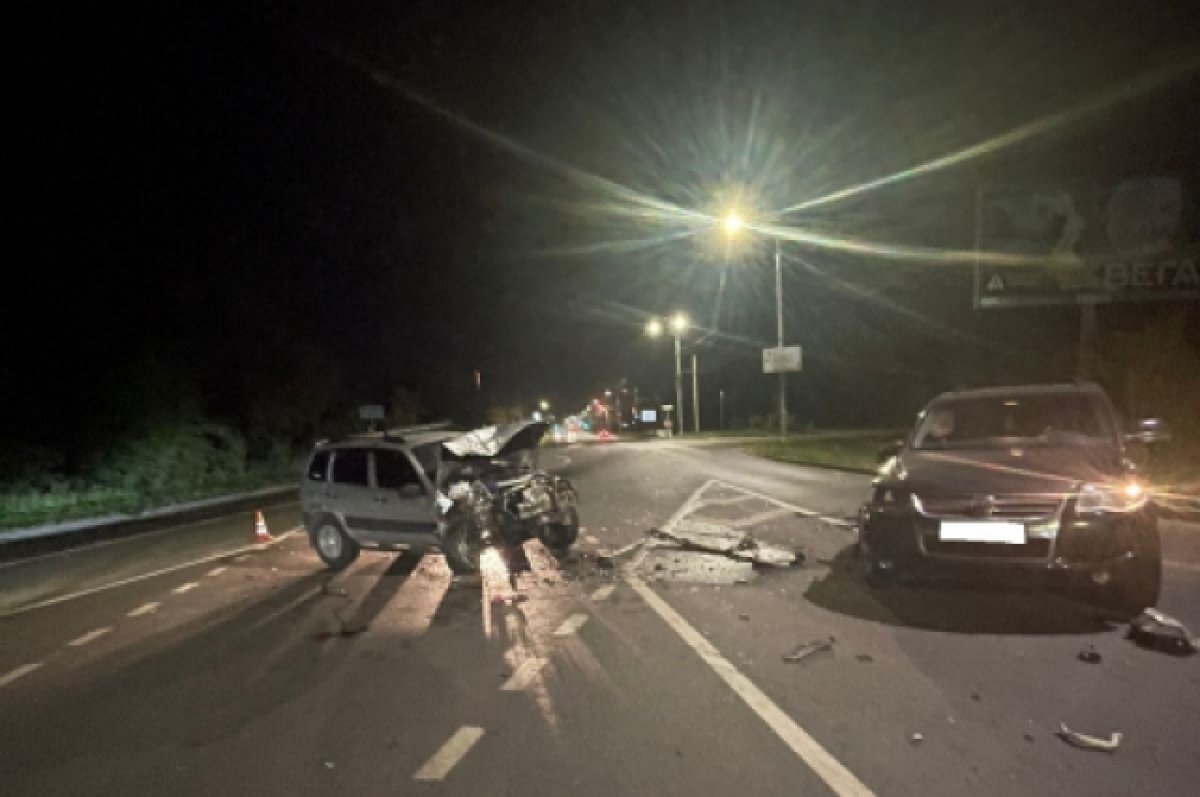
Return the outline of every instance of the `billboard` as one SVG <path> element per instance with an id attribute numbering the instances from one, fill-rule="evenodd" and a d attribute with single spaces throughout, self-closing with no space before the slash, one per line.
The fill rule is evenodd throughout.
<path id="1" fill-rule="evenodd" d="M 764 348 L 762 352 L 764 373 L 780 373 L 800 371 L 802 366 L 802 354 L 800 346 L 787 346 L 783 347 Z"/>
<path id="2" fill-rule="evenodd" d="M 1181 180 L 1171 177 L 1142 177 L 1106 184 L 1091 183 L 1056 186 L 989 186 L 978 191 L 976 213 L 975 305 L 982 308 L 1010 306 L 1200 298 L 1200 211 L 1195 194 Z"/>

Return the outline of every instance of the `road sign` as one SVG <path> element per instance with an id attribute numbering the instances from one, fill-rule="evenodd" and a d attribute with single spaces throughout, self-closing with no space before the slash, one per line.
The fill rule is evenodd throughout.
<path id="1" fill-rule="evenodd" d="M 1196 237 L 1200 216 L 1195 185 L 1186 186 L 1181 180 L 1166 176 L 1131 179 L 1114 184 L 1079 183 L 1054 186 L 993 186 L 979 192 L 977 202 L 975 305 L 982 308 L 1013 306 L 1200 298 L 1200 241 Z"/>
<path id="2" fill-rule="evenodd" d="M 800 345 L 783 347 L 766 348 L 762 350 L 764 373 L 780 373 L 801 371 L 802 365 L 802 353 Z"/>
<path id="3" fill-rule="evenodd" d="M 358 411 L 360 420 L 365 421 L 382 421 L 385 417 L 384 408 L 380 405 L 360 405 Z"/>

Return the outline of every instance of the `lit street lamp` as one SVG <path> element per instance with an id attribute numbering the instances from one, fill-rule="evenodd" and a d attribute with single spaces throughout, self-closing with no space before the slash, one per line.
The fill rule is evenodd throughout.
<path id="1" fill-rule="evenodd" d="M 777 235 L 774 239 L 774 257 L 777 335 L 777 346 L 783 349 L 784 343 L 783 301 L 781 259 L 781 240 Z M 786 436 L 788 425 L 786 397 L 786 373 L 781 371 L 778 374 L 778 407 L 781 436 Z M 722 226 L 727 236 L 734 237 L 745 227 L 744 221 L 736 211 L 729 211 L 722 220 Z"/>
<path id="2" fill-rule="evenodd" d="M 670 330 L 674 338 L 675 369 L 674 378 L 676 404 L 676 416 L 679 433 L 683 434 L 682 411 L 682 380 L 681 357 L 681 337 L 688 330 L 690 323 L 688 316 L 681 312 L 675 312 L 669 320 Z M 646 326 L 646 334 L 651 337 L 659 337 L 663 332 L 663 323 L 658 319 L 651 319 Z M 696 427 L 698 432 L 698 413 Z"/>

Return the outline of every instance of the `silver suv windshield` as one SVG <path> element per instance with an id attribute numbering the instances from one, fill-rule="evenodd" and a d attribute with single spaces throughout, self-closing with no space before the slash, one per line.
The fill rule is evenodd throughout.
<path id="1" fill-rule="evenodd" d="M 1011 446 L 1111 444 L 1115 438 L 1115 430 L 1102 402 L 1092 396 L 1072 393 L 962 398 L 942 401 L 931 406 L 921 421 L 913 438 L 912 448 L 920 450 L 968 448 L 998 448 Z"/>

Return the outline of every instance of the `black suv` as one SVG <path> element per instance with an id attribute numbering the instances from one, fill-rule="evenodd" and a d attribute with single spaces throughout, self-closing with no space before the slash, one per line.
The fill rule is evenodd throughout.
<path id="1" fill-rule="evenodd" d="M 859 544 L 871 583 L 879 585 L 903 576 L 956 574 L 976 576 L 1025 572 L 1069 583 L 1089 585 L 1110 607 L 1133 613 L 1156 603 L 1160 592 L 1161 556 L 1155 511 L 1147 488 L 1126 454 L 1125 441 L 1165 439 L 1166 431 L 1158 421 L 1142 421 L 1134 434 L 1123 435 L 1110 401 L 1101 388 L 1091 383 L 990 388 L 950 392 L 938 396 L 921 412 L 909 438 L 880 452 L 886 460 L 873 484 L 873 495 L 860 512 Z"/>

